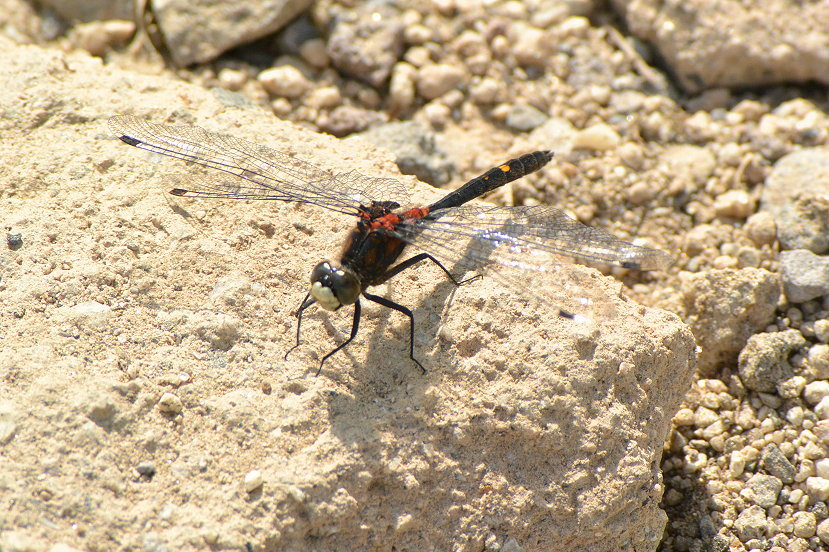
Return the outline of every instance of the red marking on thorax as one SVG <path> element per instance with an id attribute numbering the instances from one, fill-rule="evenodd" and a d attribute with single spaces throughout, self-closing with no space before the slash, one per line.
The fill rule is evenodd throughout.
<path id="1" fill-rule="evenodd" d="M 394 213 L 390 213 L 383 216 L 370 221 L 370 227 L 373 231 L 381 228 L 391 230 L 393 230 L 400 221 L 400 217 Z"/>
<path id="2" fill-rule="evenodd" d="M 414 208 L 407 211 L 401 216 L 405 219 L 418 219 L 423 218 L 429 214 L 429 210 L 428 206 L 423 208 Z"/>

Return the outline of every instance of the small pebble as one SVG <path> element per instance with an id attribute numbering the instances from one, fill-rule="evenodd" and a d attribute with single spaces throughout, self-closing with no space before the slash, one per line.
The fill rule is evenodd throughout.
<path id="1" fill-rule="evenodd" d="M 734 523 L 734 527 L 740 540 L 745 542 L 751 539 L 759 539 L 765 536 L 768 525 L 764 509 L 756 504 L 742 511 Z"/>
<path id="2" fill-rule="evenodd" d="M 325 42 L 321 39 L 309 39 L 300 45 L 298 52 L 304 61 L 317 68 L 326 68 L 330 63 L 330 59 L 328 55 Z"/>
<path id="3" fill-rule="evenodd" d="M 603 123 L 599 123 L 576 133 L 572 139 L 572 147 L 576 148 L 600 151 L 612 149 L 618 146 L 621 140 L 619 134 L 611 127 Z"/>
<path id="4" fill-rule="evenodd" d="M 686 408 L 682 408 L 678 410 L 673 419 L 674 424 L 679 427 L 693 425 L 694 423 L 694 413 L 692 409 Z"/>
<path id="5" fill-rule="evenodd" d="M 816 405 L 823 399 L 829 395 L 829 381 L 821 380 L 816 380 L 806 385 L 803 391 L 803 399 L 810 405 Z"/>
<path id="6" fill-rule="evenodd" d="M 642 147 L 635 143 L 631 142 L 626 142 L 620 146 L 617 151 L 623 163 L 632 169 L 639 170 L 643 168 L 644 164 L 644 153 Z"/>
<path id="7" fill-rule="evenodd" d="M 264 482 L 262 474 L 259 470 L 252 470 L 245 475 L 243 485 L 246 492 L 251 493 L 262 487 Z"/>
<path id="8" fill-rule="evenodd" d="M 266 69 L 258 74 L 257 79 L 265 90 L 271 95 L 289 98 L 294 98 L 300 96 L 310 89 L 311 84 L 297 68 L 289 65 L 285 65 Z"/>
<path id="9" fill-rule="evenodd" d="M 829 458 L 820 458 L 815 461 L 815 469 L 818 477 L 829 479 Z"/>
<path id="10" fill-rule="evenodd" d="M 761 507 L 766 508 L 772 507 L 776 502 L 779 494 L 783 487 L 783 483 L 777 478 L 769 475 L 759 474 L 754 474 L 746 483 L 746 487 L 741 494 L 747 499 Z"/>
<path id="11" fill-rule="evenodd" d="M 21 248 L 23 244 L 22 237 L 21 233 L 12 234 L 14 233 L 7 233 L 6 238 L 7 246 L 9 250 L 15 251 Z"/>
<path id="12" fill-rule="evenodd" d="M 183 408 L 182 400 L 176 395 L 170 392 L 165 392 L 158 401 L 158 407 L 161 412 L 169 414 L 177 414 L 181 412 Z"/>
<path id="13" fill-rule="evenodd" d="M 782 453 L 778 447 L 774 444 L 770 444 L 763 449 L 761 459 L 762 466 L 769 474 L 778 478 L 784 483 L 789 484 L 793 483 L 796 473 L 796 469 Z"/>
<path id="14" fill-rule="evenodd" d="M 315 109 L 328 109 L 336 107 L 343 103 L 343 99 L 340 90 L 334 86 L 325 86 L 316 89 L 309 93 L 308 97 L 305 100 L 305 104 Z"/>
<path id="15" fill-rule="evenodd" d="M 640 181 L 633 184 L 628 190 L 628 199 L 635 205 L 641 205 L 651 200 L 654 195 L 654 191 L 649 184 Z"/>
<path id="16" fill-rule="evenodd" d="M 748 193 L 744 190 L 730 190 L 715 197 L 714 206 L 715 213 L 719 216 L 741 219 L 745 218 L 753 212 L 754 206 Z"/>
<path id="17" fill-rule="evenodd" d="M 829 396 L 828 396 L 821 399 L 819 403 L 814 407 L 814 411 L 820 420 L 829 420 Z"/>
<path id="18" fill-rule="evenodd" d="M 233 91 L 238 91 L 244 86 L 248 79 L 248 75 L 245 71 L 229 68 L 223 68 L 218 75 L 218 81 L 222 88 Z"/>
<path id="19" fill-rule="evenodd" d="M 810 497 L 815 501 L 826 501 L 829 497 L 829 479 L 815 476 L 806 478 L 806 490 Z"/>
<path id="20" fill-rule="evenodd" d="M 811 372 L 814 377 L 820 380 L 825 380 L 829 379 L 829 345 L 823 343 L 814 345 L 809 349 L 808 358 L 808 364 Z"/>
<path id="21" fill-rule="evenodd" d="M 761 211 L 748 217 L 744 228 L 748 236 L 755 244 L 759 246 L 771 244 L 776 240 L 776 224 L 773 216 L 769 212 Z"/>
<path id="22" fill-rule="evenodd" d="M 816 530 L 816 534 L 820 541 L 825 545 L 829 545 L 829 517 L 818 524 Z"/>
<path id="23" fill-rule="evenodd" d="M 547 115 L 531 105 L 522 104 L 512 105 L 507 115 L 506 124 L 513 129 L 522 132 L 526 132 L 534 129 L 543 124 L 547 118 Z"/>
<path id="24" fill-rule="evenodd" d="M 695 416 L 694 423 L 697 427 L 702 428 L 706 427 L 710 425 L 719 420 L 719 415 L 715 412 L 707 408 L 703 407 L 698 407 L 695 412 Z"/>
<path id="25" fill-rule="evenodd" d="M 417 81 L 416 85 L 419 94 L 428 100 L 434 99 L 453 89 L 457 85 L 464 80 L 465 75 L 463 69 L 453 65 L 443 64 L 432 64 L 422 67 L 417 74 Z"/>
<path id="26" fill-rule="evenodd" d="M 829 294 L 829 257 L 816 255 L 810 251 L 803 249 L 796 249 L 781 252 L 779 256 L 781 273 L 786 296 L 792 303 L 803 303 L 822 296 Z"/>
<path id="27" fill-rule="evenodd" d="M 151 478 L 156 474 L 156 469 L 153 462 L 147 461 L 143 461 L 138 463 L 135 469 L 137 473 L 146 478 Z"/>
<path id="28" fill-rule="evenodd" d="M 829 343 L 829 320 L 821 319 L 814 322 L 814 333 L 816 338 L 822 343 Z"/>

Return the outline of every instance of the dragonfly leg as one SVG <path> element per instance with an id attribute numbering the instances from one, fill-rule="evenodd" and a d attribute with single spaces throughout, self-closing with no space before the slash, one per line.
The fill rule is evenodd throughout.
<path id="1" fill-rule="evenodd" d="M 429 259 L 436 264 L 449 278 L 455 286 L 460 286 L 482 278 L 482 275 L 478 274 L 469 278 L 459 281 L 434 257 L 426 253 L 420 253 L 398 264 L 394 267 L 390 269 L 385 273 L 380 281 L 372 285 L 378 285 L 383 283 L 404 270 L 423 260 Z"/>
<path id="2" fill-rule="evenodd" d="M 419 361 L 414 358 L 414 320 L 412 311 L 409 309 L 388 299 L 378 296 L 363 292 L 363 296 L 372 301 L 386 307 L 397 311 L 407 316 L 410 321 L 410 358 L 421 370 L 425 375 L 426 370 Z"/>
<path id="3" fill-rule="evenodd" d="M 296 340 L 296 344 L 287 351 L 284 356 L 284 360 L 287 360 L 289 354 L 294 350 L 300 345 L 300 332 L 301 326 L 302 316 L 305 310 L 316 301 L 310 297 L 310 293 L 308 293 L 303 300 L 298 310 L 296 315 L 298 319 L 297 323 Z"/>
<path id="4" fill-rule="evenodd" d="M 347 345 L 354 339 L 358 331 L 361 314 L 361 307 L 359 299 L 354 304 L 354 313 L 352 327 L 350 335 L 347 340 L 342 343 L 324 356 L 321 361 L 318 369 L 315 375 L 319 375 L 325 361 Z"/>

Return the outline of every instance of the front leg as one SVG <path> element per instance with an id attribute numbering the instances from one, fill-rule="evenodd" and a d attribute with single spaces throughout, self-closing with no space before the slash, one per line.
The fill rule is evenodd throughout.
<path id="1" fill-rule="evenodd" d="M 328 358 L 346 346 L 354 339 L 358 332 L 361 315 L 361 306 L 359 298 L 354 304 L 354 312 L 352 328 L 348 339 L 328 353 L 322 358 L 318 369 L 315 375 L 318 376 L 320 373 L 324 363 Z"/>
<path id="2" fill-rule="evenodd" d="M 413 314 L 411 310 L 388 299 L 367 293 L 364 290 L 363 296 L 374 302 L 402 313 L 408 317 L 410 321 L 410 359 L 415 362 L 424 374 L 428 373 L 422 364 L 414 358 L 414 321 Z"/>

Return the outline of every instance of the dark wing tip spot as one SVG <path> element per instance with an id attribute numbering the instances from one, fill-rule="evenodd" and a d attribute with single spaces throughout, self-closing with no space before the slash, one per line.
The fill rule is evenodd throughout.
<path id="1" fill-rule="evenodd" d="M 621 263 L 621 267 L 626 269 L 637 270 L 641 270 L 641 264 L 637 262 L 633 261 L 625 261 Z"/>
<path id="2" fill-rule="evenodd" d="M 122 141 L 129 145 L 133 146 L 137 146 L 143 142 L 133 137 L 125 135 L 119 135 L 118 138 Z"/>
<path id="3" fill-rule="evenodd" d="M 178 188 L 174 188 L 169 191 L 170 194 L 176 196 L 185 196 L 188 192 L 188 190 Z"/>
<path id="4" fill-rule="evenodd" d="M 575 315 L 567 311 L 560 309 L 559 310 L 558 315 L 563 318 L 566 319 L 573 320 L 575 319 Z"/>

